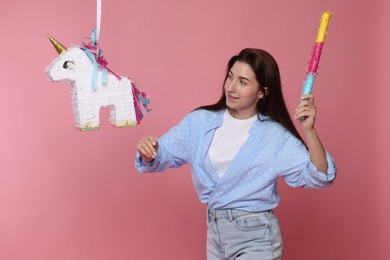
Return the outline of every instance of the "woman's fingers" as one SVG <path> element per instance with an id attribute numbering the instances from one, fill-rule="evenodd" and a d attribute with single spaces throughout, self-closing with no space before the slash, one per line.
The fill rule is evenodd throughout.
<path id="1" fill-rule="evenodd" d="M 294 118 L 299 118 L 305 116 L 315 116 L 317 110 L 315 105 L 311 104 L 311 105 L 304 104 L 300 104 L 297 108 L 294 115 Z"/>
<path id="2" fill-rule="evenodd" d="M 294 117 L 295 119 L 299 118 L 305 120 L 309 117 L 312 118 L 314 118 L 316 115 L 316 110 L 314 109 L 307 109 L 303 108 L 299 110 L 295 113 Z"/>
<path id="3" fill-rule="evenodd" d="M 310 94 L 309 95 L 305 95 L 301 97 L 301 101 L 298 105 L 295 112 L 294 117 L 296 119 L 300 119 L 303 129 L 306 130 L 313 129 L 315 121 L 317 109 L 314 103 L 314 96 Z"/>
<path id="4" fill-rule="evenodd" d="M 314 103 L 314 96 L 312 94 L 309 94 L 301 96 L 301 101 L 307 101 L 313 103 Z"/>
<path id="5" fill-rule="evenodd" d="M 309 116 L 315 116 L 316 112 L 316 107 L 314 104 L 314 99 L 313 95 L 309 94 L 310 95 L 305 95 L 301 97 L 301 101 L 298 105 L 295 112 L 294 117 L 295 119 Z"/>
<path id="6" fill-rule="evenodd" d="M 149 135 L 145 137 L 141 139 L 141 140 L 137 145 L 137 149 L 140 154 L 144 160 L 149 161 L 153 160 L 155 157 L 157 153 L 158 145 L 157 138 L 154 137 L 150 135 Z"/>

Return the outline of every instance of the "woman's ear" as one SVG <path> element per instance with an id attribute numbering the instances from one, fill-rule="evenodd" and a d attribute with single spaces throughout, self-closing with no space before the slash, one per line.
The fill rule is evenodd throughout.
<path id="1" fill-rule="evenodd" d="M 269 93 L 269 91 L 267 87 L 265 87 L 264 86 L 263 91 L 259 92 L 258 97 L 259 99 L 263 98 L 263 97 L 268 95 Z"/>

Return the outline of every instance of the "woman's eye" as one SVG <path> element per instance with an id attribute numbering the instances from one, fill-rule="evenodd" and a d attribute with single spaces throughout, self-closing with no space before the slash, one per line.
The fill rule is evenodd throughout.
<path id="1" fill-rule="evenodd" d="M 63 68 L 66 69 L 71 69 L 73 67 L 74 63 L 71 61 L 65 61 L 63 65 Z"/>
<path id="2" fill-rule="evenodd" d="M 244 81 L 240 81 L 241 84 L 245 86 L 248 84 Z"/>

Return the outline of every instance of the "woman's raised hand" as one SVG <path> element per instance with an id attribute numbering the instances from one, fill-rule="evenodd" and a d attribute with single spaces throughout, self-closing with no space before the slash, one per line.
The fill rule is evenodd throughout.
<path id="1" fill-rule="evenodd" d="M 301 96 L 301 102 L 297 107 L 294 116 L 295 119 L 300 119 L 304 131 L 309 131 L 314 129 L 314 125 L 316 116 L 317 109 L 314 103 L 314 96 L 310 94 L 306 95 Z"/>

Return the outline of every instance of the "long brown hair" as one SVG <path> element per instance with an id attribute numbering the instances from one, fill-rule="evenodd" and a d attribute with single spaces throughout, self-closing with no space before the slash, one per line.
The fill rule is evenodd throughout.
<path id="1" fill-rule="evenodd" d="M 294 125 L 290 117 L 283 97 L 279 69 L 276 61 L 269 53 L 260 49 L 247 48 L 242 50 L 239 54 L 232 57 L 228 63 L 224 82 L 226 81 L 230 70 L 237 61 L 243 62 L 249 65 L 255 73 L 260 89 L 264 94 L 263 98 L 258 101 L 256 106 L 257 112 L 270 117 L 275 121 L 282 125 L 296 137 L 304 143 L 304 142 Z M 213 104 L 199 107 L 195 110 L 203 109 L 212 111 L 216 111 L 227 108 L 225 91 L 223 86 L 222 90 L 222 94 L 219 100 Z M 263 89 L 267 87 L 267 91 Z"/>

